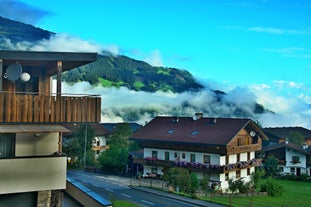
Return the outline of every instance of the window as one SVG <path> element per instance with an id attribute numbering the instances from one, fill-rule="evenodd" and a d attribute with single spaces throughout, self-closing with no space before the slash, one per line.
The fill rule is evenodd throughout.
<path id="1" fill-rule="evenodd" d="M 174 158 L 178 158 L 178 153 L 176 152 L 174 152 Z"/>
<path id="2" fill-rule="evenodd" d="M 250 172 L 250 168 L 247 168 L 247 175 L 248 175 L 252 174 Z"/>
<path id="3" fill-rule="evenodd" d="M 240 154 L 237 154 L 237 162 L 240 162 Z"/>
<path id="4" fill-rule="evenodd" d="M 240 178 L 241 177 L 241 173 L 239 169 L 237 172 L 236 170 L 236 178 Z"/>
<path id="5" fill-rule="evenodd" d="M 100 146 L 100 141 L 96 141 L 96 146 Z"/>
<path id="6" fill-rule="evenodd" d="M 0 134 L 0 158 L 5 158 L 14 157 L 15 155 L 15 134 L 9 133 L 5 133 L 7 134 Z"/>
<path id="7" fill-rule="evenodd" d="M 291 174 L 295 174 L 295 168 L 291 167 L 290 170 Z"/>
<path id="8" fill-rule="evenodd" d="M 227 173 L 225 173 L 225 180 L 228 181 L 229 179 L 229 174 Z"/>
<path id="9" fill-rule="evenodd" d="M 300 157 L 298 156 L 292 156 L 292 163 L 299 163 L 300 161 Z"/>
<path id="10" fill-rule="evenodd" d="M 168 161 L 170 160 L 170 153 L 169 152 L 165 152 L 165 160 Z"/>
<path id="11" fill-rule="evenodd" d="M 278 168 L 279 172 L 283 173 L 284 171 L 284 167 L 279 166 L 281 167 Z"/>
<path id="12" fill-rule="evenodd" d="M 192 131 L 191 135 L 196 135 L 200 132 L 197 130 L 193 130 L 195 131 Z"/>
<path id="13" fill-rule="evenodd" d="M 203 155 L 203 163 L 208 164 L 210 164 L 210 155 Z"/>
<path id="14" fill-rule="evenodd" d="M 152 166 L 151 171 L 153 174 L 157 174 L 157 167 L 153 167 Z"/>
<path id="15" fill-rule="evenodd" d="M 195 162 L 196 156 L 195 158 L 195 154 L 190 154 L 190 162 Z"/>
<path id="16" fill-rule="evenodd" d="M 229 164 L 229 156 L 227 154 L 226 159 L 226 164 Z"/>
<path id="17" fill-rule="evenodd" d="M 173 134 L 174 133 L 174 129 L 170 129 L 170 131 L 169 129 L 167 133 L 169 134 Z"/>
<path id="18" fill-rule="evenodd" d="M 158 155 L 157 151 L 152 151 L 152 158 L 157 158 L 158 156 Z"/>
<path id="19" fill-rule="evenodd" d="M 251 155 L 249 151 L 247 154 L 247 160 L 249 161 L 251 159 Z"/>
<path id="20" fill-rule="evenodd" d="M 239 137 L 237 140 L 237 146 L 241 146 L 241 139 Z"/>
<path id="21" fill-rule="evenodd" d="M 186 156 L 185 153 L 182 153 L 182 159 L 185 159 Z"/>

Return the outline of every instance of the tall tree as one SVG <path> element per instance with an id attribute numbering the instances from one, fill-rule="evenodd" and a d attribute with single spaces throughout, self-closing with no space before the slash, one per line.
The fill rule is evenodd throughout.
<path id="1" fill-rule="evenodd" d="M 268 176 L 272 176 L 276 175 L 277 171 L 278 161 L 274 156 L 269 156 L 265 161 L 265 167 L 266 175 Z"/>
<path id="2" fill-rule="evenodd" d="M 288 139 L 289 142 L 299 145 L 303 145 L 304 141 L 304 137 L 300 132 L 296 131 L 290 131 Z"/>
<path id="3" fill-rule="evenodd" d="M 81 124 L 80 126 L 75 129 L 73 133 L 73 137 L 63 146 L 63 152 L 70 156 L 76 160 L 76 165 L 77 163 L 79 167 L 81 167 L 85 164 L 90 165 L 94 164 L 95 154 L 91 149 L 94 138 L 94 131 L 89 124 Z"/>
<path id="4" fill-rule="evenodd" d="M 99 163 L 101 166 L 103 170 L 117 172 L 123 172 L 125 169 L 126 165 L 128 161 L 128 153 L 130 148 L 132 148 L 132 143 L 129 139 L 129 138 L 132 134 L 132 132 L 129 124 L 127 123 L 123 123 L 121 124 L 117 124 L 109 137 L 108 145 L 109 143 L 109 149 L 101 153 L 98 159 Z"/>

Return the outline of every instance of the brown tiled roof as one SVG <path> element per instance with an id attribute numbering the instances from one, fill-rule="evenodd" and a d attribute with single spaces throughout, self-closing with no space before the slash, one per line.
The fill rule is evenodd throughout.
<path id="1" fill-rule="evenodd" d="M 91 126 L 94 131 L 94 135 L 97 136 L 101 136 L 108 135 L 110 132 L 105 128 L 104 124 L 100 123 L 90 123 L 92 124 L 88 124 L 88 126 Z M 73 131 L 81 126 L 81 124 L 73 123 L 65 123 L 62 125 L 71 131 L 69 132 L 63 133 L 64 138 L 65 137 L 70 136 L 75 132 Z"/>
<path id="2" fill-rule="evenodd" d="M 292 143 L 281 142 L 281 143 L 274 144 L 267 146 L 263 147 L 262 151 L 265 152 L 277 149 L 286 147 L 289 148 L 293 149 L 305 154 L 310 155 L 311 155 L 311 152 L 309 146 L 307 149 L 303 149 L 303 147 Z"/>
<path id="3" fill-rule="evenodd" d="M 250 128 L 256 125 L 249 119 L 223 118 L 203 118 L 195 120 L 191 117 L 181 117 L 177 118 L 172 117 L 158 116 L 149 122 L 149 123 L 133 134 L 132 139 L 137 140 L 160 141 L 178 142 L 189 143 L 201 144 L 216 145 L 225 145 L 229 143 L 232 138 L 242 129 L 251 124 Z M 216 120 L 215 124 L 212 122 Z"/>
<path id="4" fill-rule="evenodd" d="M 306 138 L 307 138 L 311 137 L 311 130 L 301 127 L 273 127 L 269 128 L 263 128 L 263 130 L 266 134 L 271 135 L 275 137 L 282 138 L 287 138 L 289 137 L 291 132 L 298 132 Z"/>

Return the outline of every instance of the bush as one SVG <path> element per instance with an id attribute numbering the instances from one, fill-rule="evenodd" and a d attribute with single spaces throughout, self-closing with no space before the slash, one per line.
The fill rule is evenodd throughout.
<path id="1" fill-rule="evenodd" d="M 276 183 L 274 179 L 270 178 L 268 178 L 265 183 L 264 182 L 261 186 L 261 190 L 259 191 L 263 192 L 267 192 L 268 195 L 271 196 L 275 197 L 282 196 L 282 194 L 284 191 L 283 186 L 280 185 Z"/>
<path id="2" fill-rule="evenodd" d="M 230 179 L 229 182 L 229 188 L 232 193 L 234 193 L 238 191 L 240 193 L 248 193 L 248 192 L 250 188 L 250 184 L 252 183 L 248 182 L 244 183 L 245 182 L 241 179 L 238 179 L 234 181 L 232 180 L 234 179 Z"/>

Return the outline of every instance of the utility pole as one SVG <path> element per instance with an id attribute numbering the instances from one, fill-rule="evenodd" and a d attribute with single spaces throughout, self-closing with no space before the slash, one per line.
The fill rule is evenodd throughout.
<path id="1" fill-rule="evenodd" d="M 87 123 L 85 123 L 85 136 L 84 151 L 84 170 L 86 166 L 86 156 L 87 142 Z"/>

